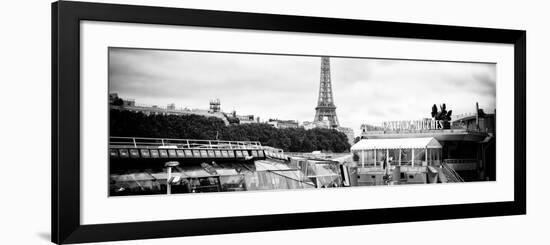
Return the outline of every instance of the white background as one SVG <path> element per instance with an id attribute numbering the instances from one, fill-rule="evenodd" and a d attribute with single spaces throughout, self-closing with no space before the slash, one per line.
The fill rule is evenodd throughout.
<path id="1" fill-rule="evenodd" d="M 173 6 L 253 12 L 277 13 L 412 22 L 523 29 L 527 29 L 528 95 L 527 141 L 528 147 L 528 215 L 523 216 L 425 222 L 270 232 L 150 240 L 112 243 L 117 244 L 206 244 L 222 242 L 232 244 L 273 244 L 305 242 L 319 244 L 381 242 L 392 244 L 403 243 L 413 244 L 426 242 L 422 239 L 449 244 L 479 243 L 492 244 L 523 243 L 527 242 L 542 243 L 546 240 L 546 222 L 550 216 L 547 178 L 550 168 L 543 153 L 547 151 L 545 145 L 550 131 L 544 129 L 549 117 L 547 111 L 548 100 L 546 94 L 550 91 L 547 58 L 549 54 L 550 33 L 545 23 L 550 21 L 546 11 L 548 7 L 531 3 L 495 1 L 464 1 L 452 5 L 437 1 L 386 1 L 374 4 L 363 1 L 230 1 L 218 0 L 214 1 L 154 1 L 155 4 L 169 3 Z M 3 195 L 0 210 L 2 232 L 0 238 L 1 244 L 47 244 L 49 240 L 50 220 L 50 21 L 50 1 L 13 1 L 3 7 L 1 12 L 2 24 L 2 78 L 0 93 L 0 101 L 4 109 L 0 122 L 1 138 Z M 153 1 L 132 1 L 152 4 Z"/>
<path id="2" fill-rule="evenodd" d="M 81 189 L 81 224 L 89 224 L 234 216 L 342 210 L 484 202 L 513 201 L 513 135 L 500 132 L 513 132 L 513 46 L 506 45 L 402 39 L 287 33 L 188 27 L 90 22 L 86 21 L 81 26 Z M 107 50 L 109 46 L 151 48 L 236 51 L 303 54 L 328 54 L 338 56 L 372 57 L 496 62 L 497 66 L 496 107 L 508 110 L 500 110 L 497 128 L 497 181 L 461 184 L 395 186 L 391 188 L 369 188 L 331 189 L 207 194 L 139 197 L 108 198 L 105 177 L 108 171 L 107 157 L 108 114 L 106 97 L 108 93 Z M 151 207 L 162 207 L 162 209 L 151 209 Z M 225 43 L 217 40 L 231 40 Z"/>

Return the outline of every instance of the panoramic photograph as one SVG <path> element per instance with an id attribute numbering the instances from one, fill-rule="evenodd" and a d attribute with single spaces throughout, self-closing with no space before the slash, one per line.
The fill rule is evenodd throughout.
<path id="1" fill-rule="evenodd" d="M 109 109 L 109 196 L 168 195 L 214 192 L 285 190 L 300 189 L 345 188 L 423 184 L 453 184 L 496 180 L 496 63 L 408 60 L 386 58 L 244 53 L 184 50 L 168 50 L 110 47 L 108 51 Z"/>

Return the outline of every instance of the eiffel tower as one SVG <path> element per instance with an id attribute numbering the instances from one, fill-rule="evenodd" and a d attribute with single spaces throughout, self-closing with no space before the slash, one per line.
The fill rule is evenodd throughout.
<path id="1" fill-rule="evenodd" d="M 330 123 L 330 128 L 335 128 L 339 127 L 339 124 L 336 113 L 336 106 L 334 105 L 331 81 L 330 68 L 330 64 L 329 57 L 321 57 L 321 71 L 318 102 L 316 109 L 315 107 L 316 112 L 315 117 L 313 121 L 318 122 L 322 121 L 326 117 Z"/>

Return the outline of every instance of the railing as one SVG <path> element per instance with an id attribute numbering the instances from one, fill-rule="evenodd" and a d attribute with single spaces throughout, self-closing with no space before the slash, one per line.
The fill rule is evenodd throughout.
<path id="1" fill-rule="evenodd" d="M 447 182 L 464 182 L 463 178 L 457 173 L 454 169 L 447 165 L 447 164 L 445 161 L 441 163 L 441 169 L 442 169 L 444 174 L 447 178 L 449 181 Z"/>
<path id="2" fill-rule="evenodd" d="M 185 139 L 148 138 L 125 137 L 110 137 L 110 147 L 127 148 L 166 148 L 189 149 L 264 149 L 259 141 L 235 141 L 213 140 Z"/>
<path id="3" fill-rule="evenodd" d="M 476 159 L 444 159 L 445 163 L 450 164 L 465 164 L 478 163 L 478 160 Z"/>
<path id="4" fill-rule="evenodd" d="M 450 167 L 456 171 L 464 171 L 477 170 L 480 165 L 480 160 L 474 159 L 445 159 L 444 162 Z"/>
<path id="5" fill-rule="evenodd" d="M 422 134 L 420 133 L 433 134 L 465 134 L 463 133 L 473 134 L 486 135 L 486 130 L 474 130 L 461 127 L 453 127 L 450 129 L 442 129 L 420 130 L 386 130 L 372 131 L 368 131 L 362 132 L 363 135 L 396 134 L 400 134 L 404 133 L 411 134 L 415 133 Z"/>
<path id="6" fill-rule="evenodd" d="M 472 113 L 465 113 L 454 115 L 451 116 L 451 121 L 453 121 L 458 120 L 462 118 L 475 116 L 478 115 L 474 112 L 470 112 Z"/>

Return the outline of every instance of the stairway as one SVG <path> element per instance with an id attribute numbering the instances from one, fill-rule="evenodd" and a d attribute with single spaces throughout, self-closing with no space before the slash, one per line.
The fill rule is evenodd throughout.
<path id="1" fill-rule="evenodd" d="M 446 164 L 447 163 L 442 162 L 441 165 L 439 173 L 439 177 L 441 182 L 444 183 L 455 183 L 464 182 L 464 181 L 460 175 L 453 169 Z"/>

